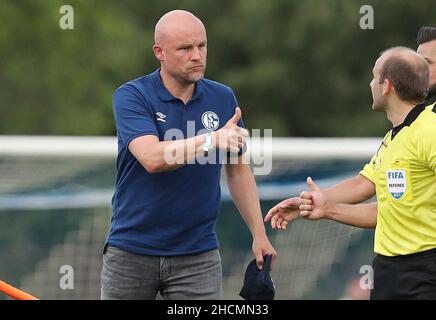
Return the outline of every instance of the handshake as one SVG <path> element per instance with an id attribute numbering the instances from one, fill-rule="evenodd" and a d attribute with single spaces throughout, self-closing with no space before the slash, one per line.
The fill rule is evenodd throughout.
<path id="1" fill-rule="evenodd" d="M 289 222 L 299 217 L 302 217 L 309 220 L 315 220 L 327 218 L 330 203 L 328 202 L 326 197 L 323 192 L 309 176 L 307 179 L 307 184 L 311 191 L 302 191 L 299 197 L 295 197 L 284 200 L 272 208 L 265 217 L 264 221 L 266 222 L 271 221 L 271 225 L 273 229 L 285 230 Z"/>

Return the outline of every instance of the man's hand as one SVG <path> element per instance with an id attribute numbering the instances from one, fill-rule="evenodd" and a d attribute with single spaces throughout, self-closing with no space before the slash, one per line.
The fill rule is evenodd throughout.
<path id="1" fill-rule="evenodd" d="M 299 206 L 300 206 L 300 197 L 295 197 L 293 198 L 285 199 L 269 210 L 268 214 L 265 216 L 264 221 L 267 222 L 271 220 L 271 227 L 274 229 L 285 230 L 289 222 L 294 220 L 300 216 Z"/>
<path id="2" fill-rule="evenodd" d="M 212 141 L 214 148 L 216 148 L 234 153 L 238 153 L 240 149 L 244 146 L 246 138 L 250 135 L 247 130 L 238 126 L 237 124 L 240 119 L 242 114 L 241 109 L 237 107 L 233 116 L 226 124 L 223 128 L 213 133 L 212 137 Z"/>
<path id="3" fill-rule="evenodd" d="M 264 261 L 263 260 L 263 256 L 268 255 L 272 255 L 271 269 L 272 269 L 276 259 L 278 255 L 277 253 L 272 246 L 268 239 L 266 235 L 264 237 L 256 238 L 253 239 L 252 250 L 254 256 L 255 256 L 257 267 L 260 269 L 262 269 Z"/>
<path id="4" fill-rule="evenodd" d="M 300 204 L 299 208 L 300 212 L 300 216 L 310 220 L 318 220 L 326 217 L 328 206 L 328 202 L 326 197 L 322 191 L 309 176 L 307 179 L 307 184 L 312 191 L 308 192 L 304 190 L 300 195 Z"/>

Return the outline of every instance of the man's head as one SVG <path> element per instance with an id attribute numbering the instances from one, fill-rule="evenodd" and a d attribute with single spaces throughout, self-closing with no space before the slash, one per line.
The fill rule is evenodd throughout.
<path id="1" fill-rule="evenodd" d="M 412 104 L 417 104 L 423 101 L 427 95 L 429 86 L 429 70 L 428 65 L 424 59 L 411 49 L 403 47 L 395 47 L 384 51 L 375 63 L 373 70 L 373 79 L 370 84 L 373 97 L 373 110 L 378 111 L 385 111 L 390 107 L 401 101 L 409 102 Z"/>
<path id="2" fill-rule="evenodd" d="M 190 12 L 179 10 L 175 10 L 167 13 L 160 18 L 155 27 L 155 43 L 153 47 L 154 54 L 161 64 L 161 71 L 183 85 L 189 85 L 201 79 L 204 75 L 206 65 L 207 47 L 207 40 L 205 27 L 201 21 Z"/>
<path id="3" fill-rule="evenodd" d="M 436 95 L 436 27 L 422 27 L 419 31 L 417 37 L 417 45 L 418 43 L 417 53 L 425 59 L 429 65 L 430 73 L 430 83 L 429 96 Z"/>

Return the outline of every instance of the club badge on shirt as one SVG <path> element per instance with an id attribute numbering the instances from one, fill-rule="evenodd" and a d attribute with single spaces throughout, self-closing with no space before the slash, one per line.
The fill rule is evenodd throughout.
<path id="1" fill-rule="evenodd" d="M 201 119 L 202 123 L 205 128 L 212 131 L 217 129 L 219 125 L 219 119 L 218 115 L 214 112 L 210 111 L 205 111 L 201 117 Z"/>
<path id="2" fill-rule="evenodd" d="M 406 171 L 401 169 L 396 169 L 398 170 L 387 170 L 387 185 L 389 193 L 397 200 L 401 198 L 406 192 L 407 186 Z"/>

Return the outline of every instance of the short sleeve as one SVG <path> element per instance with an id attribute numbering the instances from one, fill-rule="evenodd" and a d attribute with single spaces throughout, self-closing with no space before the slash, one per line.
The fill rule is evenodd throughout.
<path id="1" fill-rule="evenodd" d="M 427 166 L 436 174 L 436 139 L 435 141 L 436 133 L 436 125 L 432 125 L 426 127 L 420 131 L 419 135 L 416 140 L 418 155 L 423 163 Z"/>
<path id="2" fill-rule="evenodd" d="M 158 132 L 156 126 L 152 110 L 145 100 L 134 88 L 125 85 L 116 90 L 113 96 L 113 109 L 117 131 L 118 136 L 121 140 L 127 149 L 129 143 L 134 139 L 140 136 L 147 135 L 153 135 L 158 136 Z"/>
<path id="3" fill-rule="evenodd" d="M 374 155 L 371 159 L 369 163 L 366 164 L 360 172 L 360 174 L 367 178 L 368 179 L 372 182 L 375 183 L 374 173 L 373 166 L 374 160 L 375 162 L 376 155 Z"/>

